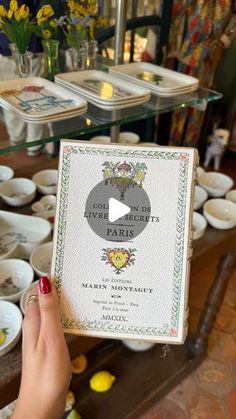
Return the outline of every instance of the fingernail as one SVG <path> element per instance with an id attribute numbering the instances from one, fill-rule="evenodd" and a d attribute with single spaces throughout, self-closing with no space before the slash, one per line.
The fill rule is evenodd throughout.
<path id="1" fill-rule="evenodd" d="M 44 276 L 39 279 L 39 290 L 41 294 L 49 294 L 51 291 L 51 284 L 49 278 L 45 276 Z"/>

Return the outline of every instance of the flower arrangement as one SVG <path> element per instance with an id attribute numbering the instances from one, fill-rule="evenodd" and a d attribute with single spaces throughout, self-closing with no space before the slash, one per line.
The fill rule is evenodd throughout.
<path id="1" fill-rule="evenodd" d="M 67 40 L 69 46 L 74 48 L 78 48 L 82 40 L 86 40 L 90 41 L 95 38 L 96 30 L 101 27 L 105 26 L 107 20 L 102 16 L 98 16 L 97 0 L 68 0 L 67 7 L 68 5 L 68 15 L 63 16 L 59 19 L 58 23 L 62 28 Z"/>
<path id="2" fill-rule="evenodd" d="M 57 24 L 56 19 L 49 19 L 54 15 L 54 11 L 51 5 L 46 4 L 40 8 L 36 16 L 37 25 L 35 31 L 36 34 L 43 39 L 57 39 Z"/>
<path id="3" fill-rule="evenodd" d="M 29 8 L 24 4 L 18 8 L 18 2 L 15 0 L 11 0 L 8 11 L 4 6 L 0 5 L 0 30 L 7 36 L 10 41 L 15 44 L 20 54 L 24 54 L 26 51 L 32 34 L 34 29 L 34 21 L 31 16 L 29 12 Z"/>

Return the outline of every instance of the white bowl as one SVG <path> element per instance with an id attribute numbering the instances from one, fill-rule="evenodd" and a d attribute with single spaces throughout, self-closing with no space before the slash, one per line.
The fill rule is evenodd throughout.
<path id="1" fill-rule="evenodd" d="M 204 235 L 207 226 L 207 222 L 205 218 L 200 214 L 194 211 L 193 214 L 193 240 L 198 239 Z"/>
<path id="2" fill-rule="evenodd" d="M 12 258 L 24 259 L 28 259 L 35 248 L 50 240 L 52 227 L 50 223 L 46 220 L 38 217 L 22 215 L 8 211 L 0 211 L 0 260 Z"/>
<path id="3" fill-rule="evenodd" d="M 46 195 L 49 194 L 56 194 L 57 188 L 57 186 L 58 170 L 52 170 L 43 170 L 38 172 L 34 175 L 32 179 L 35 183 L 39 192 Z"/>
<path id="4" fill-rule="evenodd" d="M 45 276 L 47 276 L 50 272 L 51 265 L 52 251 L 52 242 L 48 242 L 36 248 L 35 248 L 30 257 L 30 263 L 33 269 L 38 277 Z"/>
<path id="5" fill-rule="evenodd" d="M 30 285 L 30 286 L 25 289 L 21 295 L 20 302 L 20 308 L 23 314 L 25 315 L 25 307 L 26 303 L 27 295 L 30 295 L 31 294 L 30 290 L 36 285 L 38 285 L 39 281 L 39 280 L 35 281 Z"/>
<path id="6" fill-rule="evenodd" d="M 152 348 L 155 344 L 156 343 L 147 342 L 149 341 L 139 340 L 123 339 L 122 342 L 125 346 L 132 350 L 137 351 L 139 352 L 148 350 Z"/>
<path id="7" fill-rule="evenodd" d="M 55 195 L 48 195 L 44 196 L 38 201 L 34 203 L 33 203 L 31 207 L 34 212 L 38 212 L 55 210 L 56 206 L 56 199 Z"/>
<path id="8" fill-rule="evenodd" d="M 214 227 L 218 229 L 228 229 L 232 228 L 236 226 L 236 205 L 230 201 L 223 199 L 211 199 L 204 204 L 203 209 L 204 215 L 210 224 Z"/>
<path id="9" fill-rule="evenodd" d="M 0 186 L 1 184 L 1 183 L 9 180 L 13 178 L 14 175 L 14 171 L 9 166 L 1 165 L 0 166 Z"/>
<path id="10" fill-rule="evenodd" d="M 90 139 L 90 141 L 97 143 L 106 144 L 112 143 L 111 142 L 111 137 L 109 136 L 101 135 L 99 136 L 95 136 Z"/>
<path id="11" fill-rule="evenodd" d="M 200 176 L 199 179 L 199 185 L 203 187 L 212 197 L 221 197 L 225 195 L 232 187 L 234 182 L 233 181 L 229 176 L 220 173 L 212 172 L 206 172 Z"/>
<path id="12" fill-rule="evenodd" d="M 208 196 L 207 192 L 202 188 L 199 186 L 195 186 L 194 195 L 194 210 L 196 210 L 200 209 L 205 201 L 207 200 Z"/>
<path id="13" fill-rule="evenodd" d="M 119 137 L 118 142 L 123 143 L 131 144 L 135 144 L 139 143 L 140 139 L 139 135 L 135 133 L 131 132 L 121 132 L 119 135 Z"/>
<path id="14" fill-rule="evenodd" d="M 9 352 L 17 343 L 19 339 L 21 334 L 22 320 L 22 315 L 20 309 L 14 304 L 12 302 L 1 300 L 0 303 L 0 331 L 1 333 L 0 338 L 2 339 L 3 334 L 7 337 L 4 342 L 0 343 L 0 356 L 2 356 Z M 4 329 L 6 333 L 2 333 Z"/>
<path id="15" fill-rule="evenodd" d="M 197 179 L 199 179 L 199 177 L 205 173 L 204 167 L 203 169 L 200 165 L 197 169 Z"/>
<path id="16" fill-rule="evenodd" d="M 11 206 L 20 206 L 25 205 L 31 202 L 34 198 L 36 194 L 36 187 L 35 183 L 31 180 L 26 178 L 14 178 L 2 183 L 0 187 L 0 195 L 7 204 Z"/>
<path id="17" fill-rule="evenodd" d="M 7 300 L 13 302 L 18 302 L 22 293 L 32 282 L 34 277 L 34 273 L 32 268 L 28 262 L 18 259 L 6 259 L 1 261 L 0 262 L 0 300 Z"/>
<path id="18" fill-rule="evenodd" d="M 227 201 L 228 200 L 234 203 L 236 203 L 236 189 L 229 191 L 226 195 L 225 197 Z"/>

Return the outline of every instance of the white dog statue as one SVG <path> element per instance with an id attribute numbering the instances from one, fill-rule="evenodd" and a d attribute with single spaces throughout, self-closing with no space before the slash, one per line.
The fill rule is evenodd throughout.
<path id="1" fill-rule="evenodd" d="M 218 171 L 220 167 L 220 162 L 222 157 L 224 153 L 225 148 L 228 143 L 229 139 L 230 133 L 227 129 L 223 129 L 219 128 L 214 130 L 214 134 L 210 137 L 210 144 L 207 148 L 205 158 L 204 167 L 208 167 L 212 159 L 214 159 L 214 170 Z"/>

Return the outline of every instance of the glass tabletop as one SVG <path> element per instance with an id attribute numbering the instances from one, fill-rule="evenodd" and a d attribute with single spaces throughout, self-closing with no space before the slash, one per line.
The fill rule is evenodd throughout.
<path id="1" fill-rule="evenodd" d="M 187 107 L 197 107 L 204 111 L 208 102 L 216 100 L 222 97 L 221 93 L 199 87 L 196 91 L 183 95 L 168 97 L 160 97 L 152 95 L 150 100 L 144 104 L 119 110 L 107 111 L 88 103 L 88 111 L 80 116 L 60 121 L 42 125 L 38 124 L 30 124 L 26 123 L 24 128 L 33 131 L 31 135 L 32 139 L 37 137 L 34 131 L 38 131 L 39 140 L 10 145 L 8 141 L 2 139 L 4 135 L 0 136 L 0 154 L 50 142 L 58 141 L 62 138 L 69 139 L 83 139 L 85 135 L 92 134 L 97 131 L 105 128 L 151 117 L 155 115 Z M 4 125 L 4 118 L 8 118 L 8 113 L 5 109 L 1 116 L 2 123 L 0 130 L 5 131 Z M 12 130 L 21 121 L 14 113 L 14 119 L 12 123 Z M 5 138 L 8 134 L 5 132 Z"/>

